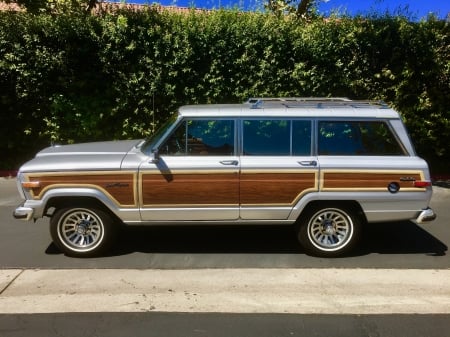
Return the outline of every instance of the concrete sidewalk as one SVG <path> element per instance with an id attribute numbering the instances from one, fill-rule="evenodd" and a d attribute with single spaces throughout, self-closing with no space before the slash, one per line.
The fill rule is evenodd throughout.
<path id="1" fill-rule="evenodd" d="M 380 269 L 214 269 L 192 270 L 92 270 L 0 270 L 0 313 L 8 314 L 15 313 L 107 312 L 209 312 L 232 313 L 286 313 L 309 314 L 427 314 L 450 313 L 450 270 L 402 270 Z"/>

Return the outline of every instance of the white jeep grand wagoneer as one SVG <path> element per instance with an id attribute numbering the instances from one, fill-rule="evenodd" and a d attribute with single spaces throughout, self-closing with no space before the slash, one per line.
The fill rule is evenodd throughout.
<path id="1" fill-rule="evenodd" d="M 354 101 L 343 98 L 265 98 L 248 100 L 245 104 L 184 106 L 161 130 L 148 140 L 117 141 L 50 147 L 38 153 L 36 157 L 22 166 L 18 175 L 18 188 L 25 202 L 14 211 L 15 218 L 27 220 L 49 216 L 51 234 L 56 246 L 69 256 L 91 256 L 103 253 L 113 243 L 119 225 L 149 224 L 230 224 L 290 224 L 295 227 L 300 242 L 309 254 L 324 256 L 343 255 L 356 245 L 364 223 L 413 219 L 420 223 L 435 219 L 435 214 L 428 206 L 432 191 L 427 163 L 417 156 L 399 114 L 382 102 Z"/>

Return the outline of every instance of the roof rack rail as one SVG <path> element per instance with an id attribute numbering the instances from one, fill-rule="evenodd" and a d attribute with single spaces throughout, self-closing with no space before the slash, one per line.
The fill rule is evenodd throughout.
<path id="1" fill-rule="evenodd" d="M 262 108 L 266 106 L 283 106 L 286 108 L 338 108 L 342 107 L 363 108 L 388 108 L 388 105 L 382 101 L 360 100 L 353 100 L 343 97 L 289 97 L 273 98 L 270 97 L 266 98 L 250 98 L 246 103 L 251 105 L 252 109 Z"/>

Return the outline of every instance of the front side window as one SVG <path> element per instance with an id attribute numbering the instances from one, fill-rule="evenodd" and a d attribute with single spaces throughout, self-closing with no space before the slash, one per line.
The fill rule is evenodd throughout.
<path id="1" fill-rule="evenodd" d="M 159 153 L 167 155 L 192 156 L 234 155 L 235 124 L 234 120 L 202 120 L 192 119 L 190 120 L 184 120 L 161 147 Z"/>
<path id="2" fill-rule="evenodd" d="M 394 155 L 405 155 L 405 152 L 395 137 L 386 123 L 382 121 L 320 121 L 318 132 L 318 147 L 319 155 L 364 155 L 371 156 Z"/>

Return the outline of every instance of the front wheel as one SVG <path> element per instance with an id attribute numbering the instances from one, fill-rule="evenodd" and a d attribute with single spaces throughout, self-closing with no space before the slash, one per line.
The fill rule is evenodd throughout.
<path id="1" fill-rule="evenodd" d="M 69 207 L 56 210 L 50 221 L 50 231 L 54 244 L 64 253 L 69 256 L 78 257 L 88 257 L 100 255 L 106 251 L 112 245 L 116 232 L 116 227 L 112 217 L 101 209 L 80 207 Z"/>
<path id="2" fill-rule="evenodd" d="M 325 257 L 331 257 L 340 256 L 349 252 L 356 244 L 360 237 L 361 225 L 361 219 L 353 209 L 345 207 L 324 207 L 319 205 L 311 208 L 299 219 L 298 239 L 305 250 L 311 255 Z"/>

